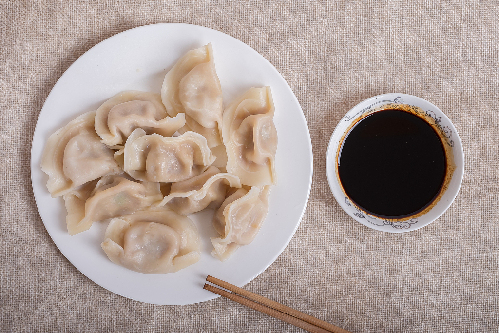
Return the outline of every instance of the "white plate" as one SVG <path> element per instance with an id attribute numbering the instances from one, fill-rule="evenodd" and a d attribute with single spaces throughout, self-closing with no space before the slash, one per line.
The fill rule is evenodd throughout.
<path id="1" fill-rule="evenodd" d="M 380 231 L 395 233 L 399 233 L 416 230 L 425 226 L 434 221 L 445 212 L 452 203 L 459 191 L 464 171 L 464 157 L 460 138 L 455 127 L 440 109 L 431 103 L 421 98 L 404 94 L 392 93 L 373 97 L 363 101 L 350 110 L 346 114 L 339 122 L 332 135 L 328 146 L 326 171 L 329 184 L 334 197 L 345 212 L 357 221 L 370 228 Z M 337 152 L 342 139 L 352 124 L 365 115 L 376 111 L 384 105 L 393 103 L 398 104 L 405 104 L 417 107 L 424 112 L 426 117 L 431 118 L 440 127 L 446 138 L 446 142 L 451 148 L 454 158 L 455 169 L 449 184 L 442 196 L 432 209 L 420 216 L 414 217 L 404 221 L 396 222 L 370 215 L 358 208 L 344 193 L 337 177 Z"/>
<path id="2" fill-rule="evenodd" d="M 116 35 L 98 44 L 83 55 L 61 76 L 46 100 L 39 117 L 32 145 L 32 184 L 40 215 L 49 234 L 64 256 L 82 273 L 99 285 L 119 295 L 147 303 L 176 305 L 196 303 L 213 299 L 215 295 L 202 289 L 205 278 L 209 274 L 240 286 L 245 285 L 268 267 L 285 248 L 296 230 L 304 213 L 309 194 L 312 176 L 312 148 L 305 117 L 296 98 L 285 80 L 267 60 L 246 44 L 223 33 L 199 26 L 183 24 L 156 24 L 136 28 Z M 250 245 L 242 247 L 227 261 L 222 263 L 210 255 L 211 245 L 209 237 L 217 235 L 211 226 L 211 212 L 203 212 L 196 214 L 193 219 L 200 230 L 203 242 L 203 252 L 199 262 L 177 273 L 162 275 L 149 275 L 137 273 L 116 265 L 110 261 L 100 247 L 107 223 L 95 223 L 90 230 L 74 236 L 68 235 L 65 224 L 65 210 L 62 198 L 51 198 L 45 186 L 47 177 L 40 169 L 41 154 L 47 138 L 55 131 L 80 114 L 97 108 L 100 104 L 120 91 L 129 90 L 151 91 L 159 93 L 164 76 L 180 56 L 189 50 L 209 43 L 213 45 L 216 68 L 222 86 L 225 105 L 253 86 L 270 86 L 275 104 L 275 123 L 279 140 L 276 158 L 278 183 L 271 191 L 269 214 L 257 237 Z"/>

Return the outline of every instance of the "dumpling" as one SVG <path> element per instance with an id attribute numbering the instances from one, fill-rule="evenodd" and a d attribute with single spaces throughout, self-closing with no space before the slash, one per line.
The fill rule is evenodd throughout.
<path id="1" fill-rule="evenodd" d="M 147 135 L 143 129 L 136 129 L 130 136 L 126 142 L 124 149 L 124 170 L 134 178 L 145 181 L 158 182 L 175 182 L 185 180 L 194 176 L 201 174 L 208 166 L 212 164 L 215 158 L 211 152 L 204 137 L 197 133 L 191 132 L 187 132 L 180 136 L 176 137 L 163 137 L 157 134 Z"/>
<path id="2" fill-rule="evenodd" d="M 161 98 L 168 112 L 171 116 L 175 116 L 180 113 L 185 113 L 186 117 L 186 126 L 179 132 L 193 131 L 201 134 L 206 137 L 209 146 L 213 147 L 222 143 L 219 128 L 222 120 L 223 106 L 221 85 L 218 77 L 216 73 L 211 43 L 200 48 L 189 51 L 181 58 L 177 62 L 171 70 L 166 74 L 161 91 Z"/>
<path id="3" fill-rule="evenodd" d="M 79 186 L 108 174 L 117 174 L 122 172 L 114 158 L 114 151 L 101 142 L 94 130 L 95 112 L 88 112 L 76 118 L 50 136 L 46 144 L 42 157 L 41 168 L 49 177 L 47 184 L 47 188 L 53 197 L 60 196 L 73 190 Z"/>
<path id="4" fill-rule="evenodd" d="M 185 125 L 185 118 L 184 114 L 178 114 L 173 118 L 169 117 L 159 94 L 136 91 L 125 91 L 116 95 L 102 104 L 96 111 L 95 130 L 105 144 L 109 146 L 113 146 L 123 144 L 128 136 L 137 128 L 141 128 L 145 130 L 147 134 L 157 133 L 163 136 L 172 136 L 179 129 Z"/>
<path id="5" fill-rule="evenodd" d="M 140 273 L 173 273 L 197 262 L 200 257 L 200 242 L 197 229 L 190 219 L 165 209 L 141 211 L 132 215 L 116 218 L 111 220 L 105 234 L 105 240 L 101 243 L 102 248 L 112 262 Z"/>
<path id="6" fill-rule="evenodd" d="M 261 88 L 251 88 L 241 97 L 235 101 L 224 111 L 222 133 L 227 153 L 227 171 L 239 177 L 243 185 L 254 186 L 272 185 L 276 183 L 275 165 L 275 157 L 277 146 L 277 132 L 273 121 L 274 107 L 269 86 Z"/>
<path id="7" fill-rule="evenodd" d="M 184 181 L 173 183 L 171 187 L 170 194 L 164 198 L 160 205 L 167 204 L 169 208 L 182 215 L 188 215 L 202 210 L 209 206 L 216 209 L 220 207 L 226 196 L 227 188 L 241 188 L 240 180 L 236 176 L 226 173 L 220 173 L 219 169 L 211 165 L 204 173 Z"/>
<path id="8" fill-rule="evenodd" d="M 64 198 L 68 214 L 66 220 L 69 234 L 72 235 L 88 230 L 94 222 L 132 213 L 150 206 L 155 203 L 161 201 L 163 197 L 161 193 L 159 184 L 146 182 L 141 183 L 130 180 L 122 176 L 105 176 L 98 181 L 93 189 L 91 183 L 65 195 Z"/>
<path id="9" fill-rule="evenodd" d="M 253 241 L 268 213 L 268 202 L 270 190 L 270 186 L 263 187 L 252 187 L 249 191 L 244 188 L 239 189 L 225 200 L 222 205 L 216 212 L 213 219 L 213 225 L 216 230 L 221 236 L 211 238 L 212 244 L 214 248 L 211 255 L 225 262 L 240 246 L 249 244 Z"/>

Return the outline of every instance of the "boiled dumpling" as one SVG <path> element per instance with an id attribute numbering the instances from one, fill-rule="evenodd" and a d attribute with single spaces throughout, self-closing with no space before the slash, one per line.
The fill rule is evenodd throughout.
<path id="1" fill-rule="evenodd" d="M 161 91 L 161 98 L 168 112 L 171 116 L 175 116 L 180 113 L 185 113 L 186 117 L 186 126 L 179 132 L 193 131 L 201 134 L 206 137 L 209 146 L 212 147 L 222 144 L 219 128 L 222 120 L 223 106 L 221 85 L 218 77 L 216 73 L 211 43 L 200 48 L 189 51 L 181 58 L 177 62 L 171 70 L 166 74 Z"/>
<path id="2" fill-rule="evenodd" d="M 172 136 L 179 129 L 185 125 L 185 115 L 180 113 L 173 118 L 169 116 L 162 102 L 159 94 L 136 91 L 126 91 L 118 94 L 105 102 L 97 109 L 96 114 L 95 128 L 97 133 L 101 138 L 103 143 L 112 146 L 123 144 L 127 138 L 135 129 L 140 127 L 145 130 L 147 134 L 157 133 L 163 136 Z"/>
<path id="3" fill-rule="evenodd" d="M 92 188 L 92 183 L 85 185 L 74 191 L 64 195 L 64 198 L 68 214 L 66 219 L 68 231 L 71 236 L 89 229 L 94 222 L 132 213 L 150 206 L 155 203 L 160 201 L 163 197 L 160 190 L 159 184 L 146 182 L 141 183 L 130 180 L 122 176 L 106 176 L 102 178 L 95 184 L 95 188 Z"/>
<path id="4" fill-rule="evenodd" d="M 216 212 L 213 219 L 213 225 L 216 230 L 221 236 L 212 238 L 211 240 L 214 247 L 211 255 L 223 261 L 229 258 L 240 246 L 249 244 L 253 241 L 268 213 L 268 202 L 270 190 L 270 186 L 263 187 L 252 187 L 249 191 L 244 188 L 239 189 L 234 193 L 225 199 L 222 205 Z"/>
<path id="5" fill-rule="evenodd" d="M 205 138 L 199 134 L 194 132 L 187 132 L 180 136 L 176 137 L 163 137 L 157 134 L 147 135 L 143 129 L 136 129 L 130 136 L 127 141 L 124 148 L 124 170 L 134 178 L 141 180 L 155 182 L 175 182 L 185 180 L 194 176 L 201 174 L 208 166 L 212 164 L 215 158 L 211 153 Z"/>
<path id="6" fill-rule="evenodd" d="M 241 97 L 232 103 L 224 112 L 222 134 L 227 153 L 227 171 L 239 177 L 243 185 L 254 186 L 272 185 L 276 183 L 275 166 L 275 156 L 277 145 L 277 134 L 273 120 L 274 112 L 274 107 L 269 86 L 262 88 L 251 88 Z"/>
<path id="7" fill-rule="evenodd" d="M 117 264 L 140 273 L 170 273 L 175 272 L 197 262 L 200 257 L 200 243 L 197 229 L 190 219 L 165 209 L 157 209 L 137 212 L 132 215 L 116 218 L 111 220 L 105 234 L 105 241 L 100 245 L 110 260 Z"/>
<path id="8" fill-rule="evenodd" d="M 219 169 L 211 165 L 204 173 L 184 181 L 173 183 L 171 187 L 170 194 L 164 198 L 160 205 L 167 204 L 169 208 L 182 215 L 188 215 L 202 210 L 210 206 L 215 209 L 219 207 L 225 199 L 228 188 L 241 188 L 239 179 L 235 176 L 227 173 L 221 173 Z"/>
<path id="9" fill-rule="evenodd" d="M 108 174 L 116 174 L 122 172 L 114 159 L 114 152 L 101 142 L 94 130 L 95 112 L 88 112 L 76 118 L 50 136 L 45 147 L 42 157 L 41 168 L 49 177 L 47 184 L 47 188 L 53 197 L 60 196 L 73 190 L 79 186 Z"/>

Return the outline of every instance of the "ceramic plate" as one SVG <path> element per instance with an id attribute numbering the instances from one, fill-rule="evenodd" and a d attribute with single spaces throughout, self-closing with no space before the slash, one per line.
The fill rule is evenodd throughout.
<path id="1" fill-rule="evenodd" d="M 225 34 L 204 27 L 182 24 L 157 24 L 137 28 L 123 32 L 99 43 L 79 58 L 60 78 L 49 95 L 41 111 L 32 143 L 32 184 L 40 215 L 49 234 L 64 256 L 82 273 L 99 285 L 119 295 L 147 303 L 176 305 L 196 303 L 213 299 L 216 295 L 201 289 L 208 274 L 228 281 L 239 286 L 245 285 L 268 267 L 285 248 L 296 230 L 303 215 L 309 195 L 312 173 L 312 152 L 310 138 L 305 118 L 297 99 L 284 79 L 267 60 L 246 44 Z M 141 90 L 159 93 L 164 76 L 179 58 L 190 49 L 200 47 L 211 42 L 213 47 L 216 69 L 221 82 L 225 106 L 252 86 L 271 86 L 276 111 L 274 119 L 279 140 L 276 158 L 278 184 L 272 189 L 268 216 L 255 240 L 249 245 L 242 247 L 226 262 L 221 262 L 211 256 L 210 236 L 217 236 L 211 225 L 212 212 L 208 211 L 195 214 L 192 218 L 200 230 L 203 243 L 202 255 L 199 262 L 175 274 L 151 275 L 137 273 L 116 265 L 110 261 L 100 247 L 107 223 L 95 223 L 90 230 L 74 236 L 69 235 L 66 228 L 64 203 L 62 198 L 52 198 L 44 185 L 48 178 L 40 169 L 41 154 L 47 139 L 51 134 L 77 116 L 87 111 L 94 110 L 103 102 L 117 93 L 126 90 Z"/>

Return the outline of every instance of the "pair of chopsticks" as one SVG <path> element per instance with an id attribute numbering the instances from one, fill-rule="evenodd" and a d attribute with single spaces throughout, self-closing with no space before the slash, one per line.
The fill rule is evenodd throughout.
<path id="1" fill-rule="evenodd" d="M 291 308 L 257 294 L 255 294 L 224 281 L 208 275 L 206 281 L 223 288 L 227 290 L 221 289 L 209 284 L 205 283 L 204 289 L 232 300 L 251 308 L 293 325 L 314 333 L 351 333 L 343 329 Z"/>

